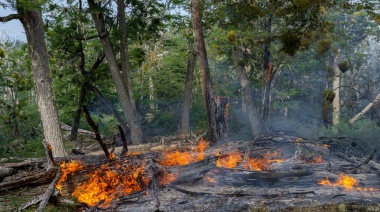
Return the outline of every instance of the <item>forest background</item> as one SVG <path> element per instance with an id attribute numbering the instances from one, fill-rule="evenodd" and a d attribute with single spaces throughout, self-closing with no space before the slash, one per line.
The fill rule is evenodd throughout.
<path id="1" fill-rule="evenodd" d="M 257 135 L 250 116 L 252 109 L 260 125 L 260 133 L 275 133 L 290 132 L 301 137 L 315 138 L 324 136 L 357 138 L 363 146 L 379 148 L 380 105 L 377 101 L 380 97 L 380 44 L 378 39 L 379 27 L 379 1 L 359 1 L 295 0 L 291 1 L 202 1 L 202 7 L 204 40 L 206 45 L 210 75 L 214 95 L 228 98 L 228 140 L 249 140 Z M 194 133 L 199 135 L 207 131 L 209 122 L 202 93 L 202 71 L 199 71 L 194 46 L 193 29 L 189 2 L 180 0 L 168 1 L 95 1 L 69 0 L 62 3 L 51 1 L 40 1 L 47 47 L 48 59 L 54 93 L 54 100 L 58 109 L 59 121 L 68 125 L 90 130 L 89 126 L 81 116 L 82 104 L 86 105 L 102 133 L 112 140 L 112 136 L 118 134 L 118 124 L 126 129 L 141 125 L 142 137 L 137 143 L 145 143 L 147 137 Z M 44 135 L 32 73 L 32 64 L 28 51 L 28 42 L 16 40 L 2 32 L 0 46 L 0 148 L 0 157 L 44 157 L 42 140 Z M 126 88 L 127 92 L 132 92 L 135 105 L 136 124 L 126 120 L 127 112 L 120 99 L 104 44 L 104 36 L 109 39 L 118 66 L 121 70 L 126 60 L 130 73 L 131 89 Z M 80 139 L 74 130 L 65 135 L 64 145 L 69 151 L 76 146 L 80 146 Z M 31 1 L 0 1 L 0 6 L 18 10 L 20 5 L 32 9 Z M 120 25 L 122 21 L 118 7 L 120 2 L 124 2 L 125 26 Z M 96 17 L 102 16 L 106 31 L 97 30 Z M 184 107 L 189 103 L 189 119 L 184 121 Z M 186 102 L 185 88 L 190 87 L 191 101 Z M 124 48 L 122 43 L 126 44 L 128 60 L 123 59 L 126 55 L 122 53 Z"/>

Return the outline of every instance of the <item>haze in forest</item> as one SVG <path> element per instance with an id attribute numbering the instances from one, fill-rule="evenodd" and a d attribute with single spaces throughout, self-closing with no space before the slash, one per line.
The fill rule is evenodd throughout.
<path id="1" fill-rule="evenodd" d="M 94 119 L 98 123 L 100 132 L 111 140 L 119 133 L 119 124 L 127 134 L 129 142 L 135 144 L 150 142 L 152 137 L 194 134 L 199 135 L 205 133 L 212 143 L 241 140 L 252 140 L 264 134 L 289 134 L 300 137 L 315 138 L 323 136 L 356 138 L 365 148 L 380 147 L 377 140 L 380 124 L 380 57 L 378 1 L 335 1 L 321 0 L 315 1 L 301 0 L 285 2 L 249 1 L 202 1 L 199 10 L 196 6 L 199 1 L 130 1 L 68 1 L 63 5 L 49 1 L 42 5 L 22 3 L 19 10 L 13 13 L 31 12 L 42 20 L 43 32 L 36 37 L 38 31 L 30 32 L 29 39 L 35 42 L 46 42 L 46 66 L 28 53 L 34 51 L 32 43 L 27 43 L 26 34 L 19 35 L 21 22 L 17 20 L 11 20 L 11 25 L 0 25 L 1 31 L 5 37 L 0 45 L 0 89 L 3 97 L 0 103 L 0 157 L 20 154 L 25 146 L 35 149 L 34 156 L 43 154 L 41 139 L 49 135 L 47 126 L 73 125 L 72 130 L 56 134 L 68 150 L 81 147 L 78 135 L 78 129 L 92 130 L 82 115 L 82 106 L 86 105 Z M 50 112 L 58 117 L 55 123 L 48 124 L 38 103 L 38 98 L 51 100 L 51 105 L 57 105 Z M 53 80 L 44 86 L 53 88 L 54 96 L 37 90 L 41 82 L 36 80 L 37 72 Z M 19 16 L 24 26 L 34 25 L 24 16 Z M 1 9 L 1 23 L 10 14 Z M 0 1 L 0 5 L 6 5 L 10 1 Z"/>

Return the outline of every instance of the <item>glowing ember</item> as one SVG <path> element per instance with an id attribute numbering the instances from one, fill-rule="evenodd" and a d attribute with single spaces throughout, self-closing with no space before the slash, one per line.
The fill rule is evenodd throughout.
<path id="1" fill-rule="evenodd" d="M 150 182 L 146 175 L 145 168 L 142 166 L 137 167 L 131 164 L 129 164 L 126 168 L 118 166 L 112 169 L 106 164 L 100 167 L 89 174 L 88 175 L 89 179 L 83 183 L 76 187 L 75 191 L 72 194 L 73 197 L 76 197 L 79 202 L 83 202 L 90 206 L 94 206 L 101 201 L 105 201 L 99 206 L 106 207 L 114 199 L 118 197 L 127 195 L 133 192 L 140 191 Z"/>
<path id="2" fill-rule="evenodd" d="M 338 179 L 337 179 L 336 183 L 333 183 L 331 182 L 327 179 L 319 181 L 318 184 L 328 186 L 339 186 L 343 187 L 347 190 L 352 190 L 353 188 L 358 186 L 358 183 L 356 179 L 351 177 L 347 175 L 340 174 Z"/>
<path id="3" fill-rule="evenodd" d="M 278 163 L 283 162 L 283 159 L 278 159 L 280 154 L 279 153 L 278 151 L 275 151 L 272 153 L 268 151 L 268 152 L 261 157 L 259 158 L 246 158 L 245 162 L 244 167 L 246 170 L 265 171 L 267 171 L 268 167 L 272 164 L 274 163 Z"/>
<path id="4" fill-rule="evenodd" d="M 221 167 L 229 168 L 233 168 L 237 166 L 238 164 L 242 159 L 242 154 L 239 152 L 235 152 L 233 153 L 232 153 L 227 156 L 223 157 L 219 157 L 217 161 L 216 166 Z"/>
<path id="5" fill-rule="evenodd" d="M 77 171 L 83 170 L 86 167 L 79 162 L 74 161 L 70 161 L 69 163 L 64 162 L 60 164 L 59 165 L 61 169 L 61 176 L 57 183 L 56 183 L 55 187 L 62 193 L 62 184 L 60 184 L 66 180 L 68 175 L 73 173 Z"/>
<path id="6" fill-rule="evenodd" d="M 206 176 L 207 177 L 202 178 L 208 182 L 212 183 L 216 183 L 216 182 L 215 178 L 210 177 Z"/>
<path id="7" fill-rule="evenodd" d="M 192 152 L 184 151 L 186 152 L 181 152 L 178 150 L 176 150 L 172 152 L 166 152 L 163 154 L 163 158 L 159 163 L 160 165 L 167 166 L 187 165 L 187 164 L 198 161 L 204 159 L 204 151 L 208 146 L 206 141 L 202 139 L 201 139 L 198 144 L 195 150 L 197 152 Z"/>
<path id="8" fill-rule="evenodd" d="M 313 164 L 319 163 L 323 163 L 324 162 L 321 156 L 319 155 L 318 157 L 312 158 L 314 159 L 310 162 Z"/>
<path id="9" fill-rule="evenodd" d="M 177 175 L 172 173 L 168 173 L 167 172 L 163 173 L 163 174 L 159 176 L 159 184 L 164 185 L 166 185 L 174 181 L 177 177 Z"/>

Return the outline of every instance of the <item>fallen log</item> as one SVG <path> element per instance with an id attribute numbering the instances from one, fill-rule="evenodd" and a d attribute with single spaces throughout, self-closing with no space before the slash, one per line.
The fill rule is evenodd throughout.
<path id="1" fill-rule="evenodd" d="M 83 134 L 84 134 L 93 138 L 94 140 L 96 137 L 96 136 L 94 132 L 82 129 L 78 129 L 78 133 Z M 62 122 L 59 124 L 61 125 L 61 129 L 65 131 L 69 131 L 70 132 L 72 127 Z M 102 139 L 105 139 L 105 136 L 104 135 L 100 135 Z M 69 136 L 71 134 L 69 134 L 65 136 L 65 138 Z"/>
<path id="2" fill-rule="evenodd" d="M 213 156 L 210 157 L 205 159 L 188 165 L 180 166 L 167 167 L 168 171 L 171 173 L 177 173 L 178 175 L 175 181 L 174 180 L 171 184 L 176 185 L 174 184 L 190 183 L 195 182 L 203 178 L 204 174 L 205 174 L 216 167 L 216 163 L 217 157 Z"/>
<path id="3" fill-rule="evenodd" d="M 13 180 L 8 182 L 0 183 L 0 191 L 4 191 L 8 190 L 17 189 L 24 186 L 34 186 L 38 185 L 45 184 L 52 181 L 56 175 L 58 171 L 58 167 L 54 167 L 46 171 L 42 172 L 29 176 L 18 179 Z"/>

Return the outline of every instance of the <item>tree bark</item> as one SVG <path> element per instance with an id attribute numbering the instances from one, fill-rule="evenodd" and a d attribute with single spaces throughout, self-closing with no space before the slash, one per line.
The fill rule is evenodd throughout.
<path id="1" fill-rule="evenodd" d="M 202 23 L 201 19 L 201 15 L 200 0 L 190 0 L 190 6 L 192 19 L 193 31 L 195 42 L 196 49 L 199 57 L 199 66 L 201 74 L 201 83 L 202 91 L 206 109 L 208 121 L 208 127 L 210 144 L 213 145 L 217 143 L 218 139 L 216 127 L 216 116 L 215 118 L 216 112 L 215 104 L 213 101 L 214 96 L 212 86 L 210 75 L 210 71 L 205 43 L 203 33 Z"/>
<path id="2" fill-rule="evenodd" d="M 33 0 L 29 2 L 38 5 L 38 8 L 28 8 L 24 7 L 17 1 L 18 5 L 17 9 L 20 16 L 20 20 L 25 30 L 31 62 L 33 77 L 35 86 L 37 93 L 38 104 L 41 116 L 45 140 L 53 147 L 53 157 L 66 157 L 67 155 L 63 143 L 62 135 L 60 129 L 60 125 L 57 108 L 55 104 L 52 82 L 50 75 L 50 72 L 46 45 L 43 24 L 41 9 L 38 1 Z"/>
<path id="3" fill-rule="evenodd" d="M 270 16 L 266 17 L 264 25 L 265 25 L 265 29 L 267 34 L 266 41 L 264 47 L 263 69 L 264 74 L 263 75 L 264 79 L 264 83 L 262 101 L 262 120 L 265 124 L 266 123 L 268 119 L 270 110 L 270 100 L 271 88 L 271 84 L 276 73 L 274 69 L 272 64 L 270 64 L 270 60 L 271 54 L 269 49 L 271 41 L 270 42 L 270 37 L 269 37 L 272 30 L 272 15 L 268 15 Z"/>
<path id="4" fill-rule="evenodd" d="M 196 60 L 196 55 L 194 51 L 194 48 L 192 48 L 189 53 L 188 55 L 187 68 L 185 84 L 184 95 L 183 100 L 182 111 L 180 127 L 180 134 L 185 135 L 190 133 L 190 110 L 191 100 L 192 90 L 192 86 L 194 75 L 194 71 Z"/>
<path id="5" fill-rule="evenodd" d="M 339 98 L 340 92 L 340 70 L 338 66 L 339 55 L 339 51 L 338 49 L 338 53 L 334 58 L 333 68 L 334 70 L 334 74 L 332 86 L 333 91 L 335 95 L 332 105 L 333 105 L 332 112 L 332 120 L 333 126 L 337 126 L 339 124 L 340 114 L 340 96 Z"/>
<path id="6" fill-rule="evenodd" d="M 73 122 L 70 132 L 70 139 L 73 140 L 77 138 L 78 131 L 81 117 L 83 104 L 84 104 L 87 91 L 86 85 L 81 85 L 77 103 L 76 110 L 74 115 Z M 76 143 L 76 147 L 79 148 L 81 148 L 81 144 L 80 143 Z"/>
<path id="7" fill-rule="evenodd" d="M 118 66 L 115 53 L 112 47 L 110 39 L 107 31 L 105 25 L 103 14 L 100 7 L 96 4 L 94 0 L 88 0 L 89 7 L 92 11 L 91 15 L 100 38 L 107 61 L 118 96 L 127 120 L 130 126 L 132 144 L 138 144 L 142 142 L 142 133 L 140 121 L 138 116 L 137 111 L 133 97 L 132 92 L 128 84 L 130 82 L 130 76 L 127 84 L 125 81 L 128 76 L 125 77 L 120 74 L 121 70 Z M 123 71 L 128 70 L 127 65 L 128 61 L 124 61 L 127 56 L 127 52 L 124 52 L 122 56 L 122 66 L 124 67 Z M 125 51 L 126 46 L 121 46 L 121 52 Z M 121 9 L 124 11 L 124 8 Z M 128 73 L 124 72 L 126 74 Z M 128 87 L 128 89 L 125 88 Z"/>
<path id="8" fill-rule="evenodd" d="M 244 100 L 245 107 L 248 114 L 248 118 L 250 123 L 252 136 L 255 138 L 261 133 L 261 120 L 254 104 L 253 92 L 250 86 L 250 82 L 247 73 L 241 65 L 239 65 L 239 61 L 243 60 L 243 54 L 241 50 L 237 47 L 233 47 L 233 57 L 235 66 L 235 70 L 239 79 L 242 91 L 242 97 Z"/>

